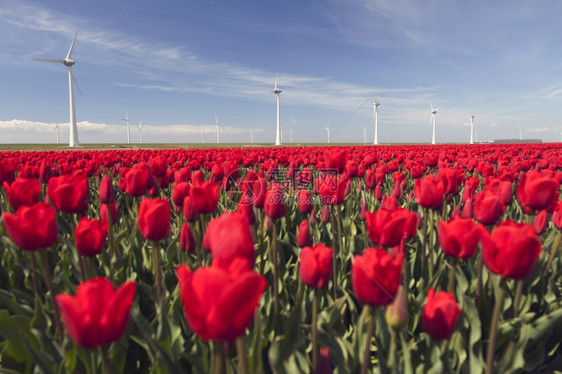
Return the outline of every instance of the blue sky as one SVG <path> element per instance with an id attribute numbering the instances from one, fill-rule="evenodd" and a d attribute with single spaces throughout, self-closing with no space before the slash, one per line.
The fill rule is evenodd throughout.
<path id="1" fill-rule="evenodd" d="M 561 1 L 498 1 L 338 0 L 282 1 L 110 1 L 20 1 L 0 0 L 0 101 L 0 143 L 56 142 L 55 123 L 60 123 L 60 142 L 68 142 L 68 94 L 67 69 L 61 64 L 38 62 L 32 58 L 64 58 L 75 32 L 79 30 L 72 58 L 76 60 L 73 70 L 84 96 L 75 91 L 76 112 L 81 143 L 127 142 L 125 114 L 131 119 L 131 142 L 138 142 L 138 124 L 142 121 L 144 142 L 203 142 L 216 142 L 214 117 L 219 118 L 221 141 L 248 144 L 252 133 L 256 142 L 275 142 L 275 104 L 272 92 L 277 73 L 281 96 L 281 118 L 284 142 L 289 144 L 291 132 L 294 142 L 326 142 L 329 126 L 332 142 L 363 142 L 363 126 L 370 144 L 374 135 L 372 100 L 379 101 L 379 142 L 431 142 L 430 101 L 441 110 L 437 113 L 437 142 L 469 142 L 468 115 L 474 112 L 479 141 L 506 138 L 539 138 L 547 142 L 560 141 L 562 129 L 562 45 Z"/>

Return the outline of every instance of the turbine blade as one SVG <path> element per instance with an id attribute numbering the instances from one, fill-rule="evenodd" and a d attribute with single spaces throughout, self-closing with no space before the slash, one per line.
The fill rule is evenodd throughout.
<path id="1" fill-rule="evenodd" d="M 82 97 L 83 95 L 83 94 L 81 90 L 73 73 L 72 74 L 72 69 L 69 65 L 68 69 L 72 79 L 74 83 L 78 89 L 81 95 Z"/>
<path id="2" fill-rule="evenodd" d="M 434 111 L 431 101 L 430 102 L 430 106 L 432 113 Z"/>
<path id="3" fill-rule="evenodd" d="M 78 29 L 77 29 L 74 37 L 68 52 L 66 58 L 67 59 L 71 59 L 71 57 L 74 45 L 77 37 L 78 31 Z"/>
<path id="4" fill-rule="evenodd" d="M 38 61 L 51 62 L 60 63 L 64 63 L 65 60 L 63 59 L 33 59 L 33 61 Z"/>

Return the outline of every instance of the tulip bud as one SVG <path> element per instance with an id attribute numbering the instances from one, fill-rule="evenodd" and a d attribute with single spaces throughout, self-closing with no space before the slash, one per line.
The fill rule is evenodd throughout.
<path id="1" fill-rule="evenodd" d="M 403 327 L 407 323 L 409 315 L 408 310 L 408 299 L 407 291 L 404 290 L 403 286 L 399 286 L 396 296 L 393 302 L 386 308 L 385 317 L 387 324 L 393 328 L 397 329 Z"/>
<path id="2" fill-rule="evenodd" d="M 273 220 L 271 217 L 266 215 L 264 221 L 264 230 L 265 232 L 269 232 L 272 230 L 273 226 Z"/>
<path id="3" fill-rule="evenodd" d="M 320 220 L 322 223 L 326 223 L 330 221 L 330 212 L 329 207 L 328 205 L 324 205 L 320 216 Z"/>

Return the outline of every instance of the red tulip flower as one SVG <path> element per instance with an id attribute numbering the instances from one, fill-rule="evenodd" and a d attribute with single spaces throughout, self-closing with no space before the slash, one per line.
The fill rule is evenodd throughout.
<path id="1" fill-rule="evenodd" d="M 297 238 L 297 246 L 301 248 L 307 247 L 312 245 L 312 241 L 310 233 L 308 220 L 304 219 L 299 225 L 298 229 Z"/>
<path id="2" fill-rule="evenodd" d="M 438 237 L 441 248 L 446 255 L 456 258 L 464 259 L 472 257 L 477 249 L 481 234 L 485 231 L 484 227 L 481 225 L 476 223 L 471 219 L 456 217 L 447 222 L 440 220 L 438 224 Z"/>
<path id="3" fill-rule="evenodd" d="M 323 204 L 334 205 L 338 205 L 344 202 L 346 193 L 346 189 L 348 185 L 349 181 L 347 175 L 343 174 L 338 178 L 338 175 L 326 174 L 321 178 L 316 179 L 316 183 L 319 183 L 318 190 L 318 194 Z"/>
<path id="4" fill-rule="evenodd" d="M 423 329 L 434 339 L 439 340 L 446 340 L 450 339 L 455 329 L 458 318 L 461 312 L 461 310 L 457 303 L 453 294 L 449 292 L 442 291 L 435 293 L 433 286 L 428 291 L 426 303 L 423 308 L 421 321 Z"/>
<path id="5" fill-rule="evenodd" d="M 347 150 L 340 148 L 333 148 L 325 151 L 325 170 L 335 173 L 342 173 L 345 169 L 346 162 L 347 158 Z"/>
<path id="6" fill-rule="evenodd" d="M 2 216 L 5 227 L 8 235 L 15 244 L 22 250 L 32 251 L 49 247 L 56 242 L 57 236 L 56 211 L 48 204 L 42 202 L 29 206 L 23 206 L 14 214 L 5 211 Z"/>
<path id="7" fill-rule="evenodd" d="M 125 181 L 124 185 L 126 193 L 132 196 L 138 197 L 144 195 L 149 189 L 153 187 L 154 181 L 151 171 L 149 167 L 146 163 L 140 163 L 135 165 L 125 174 L 124 181 Z M 121 183 L 120 186 L 121 189 Z"/>
<path id="8" fill-rule="evenodd" d="M 108 225 L 108 209 L 109 209 L 111 216 L 111 224 L 114 225 L 117 223 L 120 217 L 119 205 L 114 203 L 110 203 L 112 204 L 102 204 L 100 207 L 100 220 L 103 222 L 107 225 Z"/>
<path id="9" fill-rule="evenodd" d="M 537 262 L 540 254 L 542 250 L 541 243 L 531 226 L 523 223 L 516 223 L 510 220 L 506 220 L 494 229 L 491 233 L 485 232 L 482 236 L 482 254 L 484 263 L 491 271 L 504 277 L 518 280 L 526 278 Z"/>
<path id="10" fill-rule="evenodd" d="M 444 189 L 443 182 L 438 178 L 430 174 L 422 179 L 416 179 L 414 183 L 414 189 L 415 193 L 416 201 L 419 205 L 425 208 L 432 209 L 440 209 L 443 203 L 444 197 Z"/>
<path id="11" fill-rule="evenodd" d="M 189 182 L 177 182 L 173 184 L 172 197 L 172 201 L 174 204 L 176 212 L 179 212 L 183 208 L 183 204 L 185 197 L 189 196 L 190 186 Z"/>
<path id="12" fill-rule="evenodd" d="M 89 189 L 88 180 L 85 175 L 77 175 L 68 174 L 57 177 L 53 177 L 48 180 L 47 193 L 51 201 L 57 210 L 67 213 L 80 213 L 86 211 L 88 208 L 88 193 Z"/>
<path id="13" fill-rule="evenodd" d="M 237 258 L 244 260 L 246 272 L 253 268 L 255 260 L 255 253 L 253 240 L 250 225 L 247 217 L 243 214 L 236 212 L 234 213 L 226 213 L 217 218 L 211 220 L 204 235 L 202 243 L 203 248 L 210 251 L 214 266 L 227 269 L 232 261 Z"/>
<path id="14" fill-rule="evenodd" d="M 395 298 L 401 278 L 403 254 L 399 254 L 393 257 L 382 248 L 366 248 L 361 255 L 355 255 L 351 271 L 353 289 L 360 302 L 373 306 L 381 306 L 390 304 Z"/>
<path id="15" fill-rule="evenodd" d="M 214 183 L 211 181 L 207 181 L 197 184 L 193 184 L 189 192 L 191 199 L 194 211 L 202 214 L 214 212 L 217 208 L 219 196 L 219 191 L 220 187 L 218 183 Z"/>
<path id="16" fill-rule="evenodd" d="M 332 269 L 332 248 L 328 248 L 324 244 L 320 243 L 312 247 L 306 247 L 302 249 L 300 257 L 300 264 L 299 269 L 302 282 L 307 285 L 316 289 L 321 289 L 327 286 L 330 280 Z"/>
<path id="17" fill-rule="evenodd" d="M 562 200 L 558 200 L 555 205 L 552 215 L 552 221 L 555 226 L 560 230 L 562 230 Z"/>
<path id="18" fill-rule="evenodd" d="M 558 199 L 558 182 L 549 174 L 536 171 L 531 171 L 521 175 L 520 179 L 517 186 L 517 196 L 522 206 L 528 209 L 543 210 L 551 210 Z"/>
<path id="19" fill-rule="evenodd" d="M 17 178 L 10 184 L 4 181 L 3 185 L 7 195 L 9 203 L 14 210 L 18 210 L 22 206 L 30 206 L 39 202 L 42 184 L 35 179 L 29 178 Z"/>
<path id="20" fill-rule="evenodd" d="M 75 240 L 78 253 L 84 256 L 94 256 L 101 253 L 106 242 L 108 231 L 108 227 L 107 222 L 83 217 L 78 224 L 75 231 Z"/>
<path id="21" fill-rule="evenodd" d="M 180 249 L 185 252 L 194 252 L 196 247 L 194 237 L 190 229 L 190 227 L 188 223 L 184 223 L 181 228 L 180 235 Z"/>
<path id="22" fill-rule="evenodd" d="M 60 294 L 55 297 L 61 313 L 62 321 L 68 333 L 74 342 L 80 346 L 87 349 L 109 344 L 119 339 L 123 334 L 127 326 L 137 284 L 133 281 L 126 282 L 116 291 L 108 279 L 98 277 L 82 283 L 76 288 L 76 297 L 69 294 Z"/>
<path id="23" fill-rule="evenodd" d="M 392 210 L 380 209 L 374 213 L 367 211 L 365 213 L 366 222 L 369 236 L 374 244 L 386 247 L 393 247 L 399 244 L 404 239 L 409 239 L 415 235 L 417 228 L 417 218 L 415 213 L 403 208 L 399 208 Z"/>
<path id="24" fill-rule="evenodd" d="M 144 237 L 149 240 L 158 241 L 167 238 L 170 234 L 171 230 L 170 219 L 170 206 L 167 199 L 143 199 L 140 205 L 138 215 L 138 227 Z"/>
<path id="25" fill-rule="evenodd" d="M 15 177 L 15 165 L 13 161 L 12 163 L 12 159 L 3 159 L 5 160 L 0 160 L 0 182 L 6 182 L 11 183 L 14 181 Z"/>
<path id="26" fill-rule="evenodd" d="M 308 190 L 302 189 L 301 189 L 298 194 L 297 196 L 298 208 L 301 214 L 307 214 L 311 212 L 313 208 L 311 196 Z"/>
<path id="27" fill-rule="evenodd" d="M 99 190 L 99 199 L 100 203 L 105 204 L 110 204 L 116 201 L 115 200 L 116 195 L 112 185 L 112 181 L 110 177 L 105 177 L 101 180 Z"/>
<path id="28" fill-rule="evenodd" d="M 480 191 L 475 197 L 473 204 L 473 217 L 484 225 L 492 225 L 496 224 L 505 211 L 505 206 L 502 202 L 500 196 L 493 192 L 489 191 Z"/>
<path id="29" fill-rule="evenodd" d="M 284 193 L 280 185 L 274 184 L 271 189 L 268 190 L 265 195 L 264 208 L 265 214 L 273 219 L 277 219 L 282 217 L 286 215 L 285 197 Z"/>
<path id="30" fill-rule="evenodd" d="M 267 283 L 264 277 L 252 271 L 232 274 L 225 270 L 215 266 L 198 268 L 194 273 L 184 265 L 180 265 L 177 269 L 178 280 L 185 316 L 190 327 L 203 341 L 216 340 L 233 341 L 243 334 L 245 330 L 252 320 L 262 294 L 266 287 Z"/>

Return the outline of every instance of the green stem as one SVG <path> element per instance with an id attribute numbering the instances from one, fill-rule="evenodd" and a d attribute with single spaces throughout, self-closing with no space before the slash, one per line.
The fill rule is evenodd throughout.
<path id="1" fill-rule="evenodd" d="M 214 356 L 214 364 L 213 373 L 216 374 L 224 374 L 225 370 L 224 359 L 225 359 L 225 355 L 223 341 L 217 341 L 216 344 L 216 348 Z"/>
<path id="2" fill-rule="evenodd" d="M 343 237 L 342 233 L 343 231 L 342 226 L 343 228 L 342 221 L 342 217 L 341 204 L 340 204 L 336 206 L 337 230 L 338 236 L 338 243 L 340 255 L 340 257 L 343 256 Z"/>
<path id="3" fill-rule="evenodd" d="M 52 303 L 55 322 L 57 336 L 61 345 L 61 347 L 63 343 L 63 339 L 61 321 L 58 306 L 55 299 L 55 293 L 54 288 L 51 281 L 50 273 L 48 267 L 48 261 L 47 256 L 45 250 L 41 250 L 39 253 L 41 261 L 41 265 L 44 278 L 48 289 L 50 294 L 50 298 Z"/>
<path id="4" fill-rule="evenodd" d="M 428 253 L 429 277 L 429 280 L 433 279 L 434 266 L 433 251 L 433 246 L 434 240 L 433 242 L 434 226 L 434 212 L 431 210 L 429 210 L 429 241 L 430 239 Z"/>
<path id="5" fill-rule="evenodd" d="M 548 278 L 550 276 L 550 272 L 552 265 L 553 262 L 561 246 L 562 242 L 562 231 L 559 231 L 553 243 L 550 257 L 546 266 L 543 274 L 544 278 Z"/>
<path id="6" fill-rule="evenodd" d="M 427 235 L 428 215 L 428 210 L 429 209 L 425 208 L 423 209 L 424 213 L 423 224 L 422 228 L 423 238 L 422 242 L 421 261 L 421 272 L 423 275 L 424 267 L 425 269 L 426 255 L 427 239 L 428 233 Z"/>
<path id="7" fill-rule="evenodd" d="M 373 336 L 375 321 L 375 308 L 370 306 L 366 306 L 369 310 L 370 318 L 367 329 L 367 334 L 365 342 L 365 345 L 363 353 L 363 360 L 361 370 L 361 374 L 367 374 L 369 368 L 370 358 L 370 353 L 371 341 Z"/>
<path id="8" fill-rule="evenodd" d="M 160 261 L 160 251 L 159 246 L 157 241 L 153 241 L 153 246 L 152 250 L 153 258 L 153 269 L 155 276 L 155 284 L 157 295 L 157 300 L 160 305 L 163 295 L 162 278 L 162 271 Z"/>
<path id="9" fill-rule="evenodd" d="M 104 366 L 104 372 L 107 374 L 114 374 L 113 365 L 112 367 L 111 361 L 108 355 L 108 346 L 102 346 L 101 349 Z"/>
<path id="10" fill-rule="evenodd" d="M 110 268 L 112 271 L 112 265 L 114 254 L 113 232 L 112 227 L 113 221 L 112 223 L 112 218 L 110 204 L 106 204 L 107 206 L 107 212 L 108 232 L 108 243 L 110 250 Z"/>
<path id="11" fill-rule="evenodd" d="M 454 287 L 455 277 L 458 259 L 456 258 L 455 257 L 452 261 L 451 268 L 449 275 L 447 290 L 449 292 L 453 292 Z"/>
<path id="12" fill-rule="evenodd" d="M 480 308 L 481 299 L 482 293 L 483 281 L 482 283 L 483 269 L 483 260 L 481 252 L 479 255 L 478 262 L 477 283 L 475 294 L 476 300 L 476 304 L 477 308 Z"/>
<path id="13" fill-rule="evenodd" d="M 36 274 L 37 266 L 34 254 L 31 251 L 31 264 L 32 268 L 31 271 L 34 293 L 35 301 L 40 300 L 40 296 L 38 283 Z"/>
<path id="14" fill-rule="evenodd" d="M 498 328 L 500 315 L 503 305 L 505 293 L 503 286 L 503 279 L 499 286 L 499 290 L 494 308 L 491 321 L 490 332 L 487 351 L 486 360 L 486 374 L 492 374 L 493 370 L 494 358 L 494 354 Z"/>
<path id="15" fill-rule="evenodd" d="M 339 248 L 336 247 L 336 242 L 335 238 L 336 236 L 336 231 L 335 227 L 336 225 L 334 216 L 333 211 L 330 215 L 332 238 L 332 244 L 333 248 L 332 255 L 332 273 L 333 293 L 333 297 L 335 301 L 337 297 L 337 287 L 338 289 L 337 282 L 337 255 Z M 339 242 L 338 243 L 339 246 Z"/>
<path id="16" fill-rule="evenodd" d="M 390 363 L 392 370 L 393 373 L 397 373 L 399 372 L 398 361 L 398 356 L 396 353 L 396 337 L 397 333 L 395 328 L 391 328 L 390 346 L 389 350 L 388 361 Z"/>
<path id="17" fill-rule="evenodd" d="M 430 345 L 426 355 L 424 365 L 423 372 L 424 374 L 428 372 L 431 365 L 431 356 L 435 346 L 435 341 L 434 339 L 430 337 Z"/>
<path id="18" fill-rule="evenodd" d="M 514 318 L 517 318 L 519 315 L 519 309 L 523 290 L 524 280 L 518 280 L 517 283 L 516 281 L 517 285 L 516 292 L 514 302 Z"/>
<path id="19" fill-rule="evenodd" d="M 315 369 L 318 361 L 318 355 L 317 332 L 317 328 L 318 306 L 318 290 L 314 289 L 313 291 L 314 293 L 312 311 L 312 345 L 313 343 L 312 352 L 312 367 Z"/>
<path id="20" fill-rule="evenodd" d="M 238 373 L 241 374 L 247 374 L 248 372 L 248 363 L 246 353 L 246 348 L 244 343 L 243 336 L 241 336 L 236 339 L 236 347 L 238 359 Z"/>
<path id="21" fill-rule="evenodd" d="M 273 273 L 273 281 L 274 303 L 274 329 L 276 335 L 278 333 L 279 311 L 279 306 L 278 283 L 278 264 L 277 241 L 277 222 L 274 221 L 272 231 L 272 241 L 271 243 L 272 247 L 272 251 Z"/>

